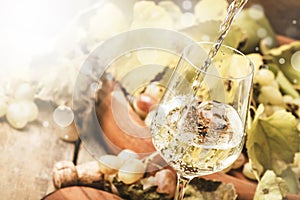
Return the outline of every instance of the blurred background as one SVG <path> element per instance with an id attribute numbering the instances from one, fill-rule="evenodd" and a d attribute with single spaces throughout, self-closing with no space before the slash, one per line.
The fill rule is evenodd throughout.
<path id="1" fill-rule="evenodd" d="M 88 7 L 96 1 L 90 0 L 43 0 L 0 0 L 0 59 L 1 61 L 0 65 L 1 73 L 0 78 L 4 76 L 4 77 L 11 73 L 26 73 L 22 71 L 29 63 L 32 55 L 48 51 L 50 51 L 56 37 L 61 33 L 74 17 L 76 15 L 82 10 Z"/>
<path id="2" fill-rule="evenodd" d="M 1 59 L 0 67 L 1 71 L 0 78 L 7 77 L 8 74 L 17 75 L 27 73 L 23 70 L 30 61 L 32 55 L 50 51 L 56 38 L 68 25 L 76 15 L 80 12 L 96 3 L 102 0 L 33 0 L 0 0 L 0 61 Z M 300 0 L 294 0 L 275 1 L 271 0 L 249 0 L 247 6 L 258 4 L 262 5 L 269 20 L 276 33 L 297 39 L 300 39 Z M 199 0 L 176 0 L 176 3 L 183 5 L 195 4 Z"/>
<path id="3" fill-rule="evenodd" d="M 285 1 L 277 0 L 249 0 L 247 6 L 250 6 L 254 4 L 259 4 L 263 6 L 265 13 L 269 20 L 272 26 L 277 34 L 285 35 L 285 36 L 297 39 L 300 39 L 300 1 L 298 0 L 283 0 Z"/>
<path id="4" fill-rule="evenodd" d="M 246 7 L 249 7 L 258 4 L 262 6 L 266 15 L 277 34 L 285 35 L 286 36 L 297 39 L 300 39 L 300 1 L 298 0 L 248 0 Z M 197 0 L 191 0 L 194 4 L 199 1 Z M 184 1 L 176 0 L 177 4 Z M 228 0 L 228 2 L 232 2 L 232 0 Z"/>

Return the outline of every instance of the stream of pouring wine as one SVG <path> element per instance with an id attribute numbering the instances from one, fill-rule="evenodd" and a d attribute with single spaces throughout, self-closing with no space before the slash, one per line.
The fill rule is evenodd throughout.
<path id="1" fill-rule="evenodd" d="M 205 71 L 207 70 L 207 69 L 210 65 L 213 59 L 217 53 L 224 40 L 227 35 L 227 34 L 230 29 L 235 18 L 243 8 L 245 4 L 246 4 L 248 0 L 234 0 L 230 5 L 228 8 L 226 17 L 220 26 L 219 33 L 217 38 L 209 52 L 207 57 L 201 69 Z"/>
<path id="2" fill-rule="evenodd" d="M 205 73 L 211 64 L 214 58 L 222 44 L 235 18 L 243 8 L 245 4 L 246 4 L 248 0 L 234 0 L 229 6 L 227 12 L 227 14 L 225 18 L 220 26 L 219 33 L 217 38 L 213 44 L 212 48 L 210 49 L 206 59 L 205 60 L 197 75 L 192 88 L 196 89 L 203 80 L 205 75 Z"/>

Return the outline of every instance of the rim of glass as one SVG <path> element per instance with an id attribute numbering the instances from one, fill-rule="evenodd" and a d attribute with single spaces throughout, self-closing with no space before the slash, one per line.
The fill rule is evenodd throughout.
<path id="1" fill-rule="evenodd" d="M 190 44 L 184 48 L 181 57 L 185 59 L 186 63 L 187 62 L 196 69 L 200 72 L 202 72 L 206 75 L 217 77 L 223 79 L 229 79 L 233 80 L 246 79 L 252 75 L 253 77 L 254 71 L 254 65 L 252 61 L 246 55 L 240 51 L 230 46 L 222 44 L 220 48 L 224 48 L 231 50 L 236 53 L 240 55 L 248 61 L 248 65 L 250 68 L 249 73 L 246 74 L 246 75 L 238 77 L 224 77 L 219 75 L 213 74 L 207 71 L 202 70 L 198 65 L 196 65 L 189 60 L 185 53 L 189 47 L 196 45 L 200 46 L 202 44 L 213 46 L 214 42 L 196 42 Z M 218 49 L 220 50 L 222 49 Z"/>

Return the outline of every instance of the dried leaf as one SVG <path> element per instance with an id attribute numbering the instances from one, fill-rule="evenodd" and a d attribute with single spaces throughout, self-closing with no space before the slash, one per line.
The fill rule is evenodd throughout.
<path id="1" fill-rule="evenodd" d="M 259 164 L 263 166 L 265 170 L 271 170 L 280 169 L 280 166 L 283 162 L 288 164 L 293 162 L 294 154 L 299 151 L 299 146 L 300 142 L 299 133 L 296 127 L 297 123 L 296 118 L 290 113 L 284 110 L 277 111 L 269 117 L 262 117 L 263 105 L 259 105 L 255 118 L 252 123 L 251 127 L 248 131 L 248 139 L 246 145 L 248 151 L 248 155 L 251 161 L 253 168 L 258 168 Z"/>
<path id="2" fill-rule="evenodd" d="M 264 175 L 261 180 L 258 184 L 254 197 L 254 200 L 270 200 L 268 199 L 277 200 L 281 200 L 285 197 L 286 197 L 288 190 L 287 185 L 284 181 L 284 180 L 276 176 L 276 175 L 273 171 L 269 170 L 264 174 Z"/>

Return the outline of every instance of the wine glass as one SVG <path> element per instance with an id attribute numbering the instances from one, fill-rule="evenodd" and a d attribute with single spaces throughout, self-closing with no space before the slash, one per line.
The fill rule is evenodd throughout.
<path id="1" fill-rule="evenodd" d="M 177 173 L 178 178 L 177 189 L 174 200 L 183 199 L 185 189 L 190 180 L 195 177 L 214 173 L 222 170 L 228 167 L 237 159 L 243 148 L 245 137 L 245 129 L 253 76 L 253 65 L 249 59 L 239 51 L 228 46 L 222 45 L 207 70 L 203 70 L 203 64 L 207 59 L 209 50 L 213 47 L 214 43 L 195 43 L 186 47 L 183 51 L 181 58 L 170 79 L 166 90 L 157 108 L 151 127 L 152 140 L 156 149 L 164 159 Z"/>

